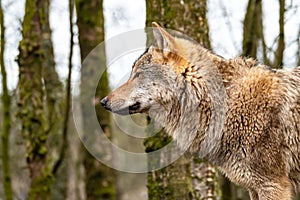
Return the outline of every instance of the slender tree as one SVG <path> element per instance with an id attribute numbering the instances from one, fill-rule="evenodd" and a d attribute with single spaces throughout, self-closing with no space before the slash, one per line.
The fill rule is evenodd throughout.
<path id="1" fill-rule="evenodd" d="M 170 166 L 155 172 L 150 172 L 148 175 L 148 195 L 149 199 L 198 199 L 202 198 L 209 199 L 213 199 L 217 197 L 216 187 L 215 170 L 208 163 L 204 163 L 195 157 L 189 158 L 185 157 L 178 160 Z M 147 11 L 146 24 L 149 27 L 153 21 L 157 21 L 166 28 L 177 30 L 181 31 L 208 48 L 211 48 L 209 37 L 209 30 L 206 15 L 207 8 L 206 5 L 206 0 L 196 1 L 187 1 L 173 0 L 169 1 L 157 0 L 146 0 Z M 162 131 L 153 137 L 146 139 L 145 141 L 146 151 L 149 152 L 157 150 L 167 144 L 171 139 Z M 148 130 L 151 132 L 151 128 Z"/>
<path id="2" fill-rule="evenodd" d="M 70 116 L 71 100 L 71 88 L 72 68 L 73 64 L 72 63 L 73 53 L 74 41 L 73 20 L 73 15 L 75 3 L 74 0 L 69 0 L 69 16 L 70 36 L 70 44 L 69 49 L 70 49 L 68 61 L 68 76 L 66 82 L 66 91 L 65 102 L 64 107 L 65 105 L 63 122 L 62 135 L 62 145 L 59 158 L 55 164 L 53 168 L 53 174 L 56 174 L 59 168 L 64 160 L 68 147 L 68 140 L 67 140 L 69 116 Z"/>
<path id="3" fill-rule="evenodd" d="M 244 20 L 243 33 L 243 53 L 241 53 L 245 56 L 250 56 L 256 58 L 258 46 L 262 36 L 262 6 L 262 1 L 260 0 L 249 0 L 248 3 Z"/>
<path id="4" fill-rule="evenodd" d="M 104 27 L 103 4 L 103 0 L 76 0 L 77 19 L 77 23 L 79 31 L 79 42 L 81 53 L 81 60 L 83 61 L 90 52 L 94 48 L 99 44 L 104 41 Z M 89 154 L 89 152 L 85 150 L 83 161 L 85 169 L 85 187 L 88 200 L 97 199 L 116 199 L 115 176 L 113 170 L 102 164 Z M 96 106 L 96 113 L 99 123 L 105 132 L 107 137 L 111 137 L 110 117 L 108 112 L 106 112 L 98 103 Z M 82 67 L 81 72 L 81 81 L 86 86 L 92 85 L 95 80 L 89 75 L 93 74 L 99 64 L 96 60 L 91 59 L 92 64 L 89 66 Z M 83 126 L 89 125 L 90 117 L 85 115 L 88 107 L 87 103 L 93 101 L 85 98 L 91 96 L 90 91 L 85 88 L 81 88 L 81 94 L 80 94 L 82 102 L 81 107 L 84 116 L 83 119 Z M 108 93 L 109 89 L 107 72 L 105 72 L 100 79 L 96 93 L 96 99 L 101 99 Z M 105 55 L 98 55 L 101 60 L 105 63 Z M 91 127 L 83 127 L 84 131 Z M 90 142 L 94 142 L 92 139 Z"/>
<path id="5" fill-rule="evenodd" d="M 298 45 L 297 56 L 296 54 L 297 58 L 297 66 L 300 66 L 300 26 L 298 32 L 298 38 L 297 36 L 298 40 L 297 41 Z"/>
<path id="6" fill-rule="evenodd" d="M 68 130 L 69 132 L 69 123 L 71 104 L 71 87 L 72 69 L 73 65 L 72 63 L 74 43 L 74 33 L 73 26 L 74 26 L 73 22 L 75 2 L 74 0 L 69 0 L 69 22 L 70 32 L 69 51 L 70 49 L 68 60 L 68 76 L 66 82 L 66 87 L 65 89 L 66 93 L 64 101 L 64 108 L 62 128 L 62 140 L 60 148 L 59 157 L 55 163 L 52 170 L 53 174 L 55 177 L 55 181 L 56 183 L 54 189 L 54 193 L 57 189 L 57 195 L 53 194 L 53 199 L 59 199 L 58 194 L 62 199 L 66 199 L 67 193 L 67 185 L 68 187 L 66 175 L 68 168 L 68 163 L 65 156 L 69 153 Z"/>
<path id="7" fill-rule="evenodd" d="M 276 68 L 282 68 L 283 66 L 283 59 L 285 46 L 284 31 L 284 25 L 285 25 L 284 21 L 285 7 L 285 0 L 279 0 L 279 34 L 278 39 L 277 48 L 274 54 L 274 62 L 273 66 Z"/>
<path id="8" fill-rule="evenodd" d="M 259 47 L 261 43 L 262 50 L 263 62 L 268 65 L 271 65 L 271 62 L 268 57 L 268 50 L 267 46 L 265 42 L 263 27 L 262 1 L 260 0 L 249 0 L 248 3 L 243 24 L 243 41 L 242 45 L 243 49 L 242 55 L 245 56 L 249 56 L 255 58 L 257 57 L 257 51 Z"/>
<path id="9" fill-rule="evenodd" d="M 11 102 L 9 93 L 7 85 L 7 77 L 4 60 L 5 40 L 5 31 L 4 18 L 2 4 L 2 0 L 0 0 L 0 30 L 1 34 L 0 38 L 1 42 L 0 57 L 1 72 L 2 80 L 2 104 L 3 120 L 2 125 L 3 123 L 1 138 L 2 165 L 3 181 L 5 195 L 5 199 L 8 200 L 12 200 L 13 198 L 12 186 L 11 181 L 11 174 L 9 158 L 9 139 L 11 123 L 10 112 L 10 108 Z"/>
<path id="10" fill-rule="evenodd" d="M 277 44 L 277 47 L 274 53 L 274 58 L 272 61 L 268 55 L 268 48 L 266 45 L 264 37 L 263 26 L 262 0 L 249 0 L 244 20 L 243 29 L 243 49 L 242 56 L 249 56 L 257 59 L 258 51 L 261 45 L 263 60 L 264 64 L 277 68 L 282 68 L 283 64 L 283 55 L 285 47 L 284 32 L 284 28 L 285 0 L 279 0 L 279 32 Z"/>

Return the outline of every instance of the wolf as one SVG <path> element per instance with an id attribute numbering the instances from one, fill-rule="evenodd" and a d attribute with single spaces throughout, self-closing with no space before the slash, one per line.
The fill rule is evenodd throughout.
<path id="1" fill-rule="evenodd" d="M 130 77 L 128 81 L 101 100 L 101 104 L 109 111 L 123 115 L 138 113 L 147 113 L 156 120 L 163 124 L 167 133 L 176 140 L 180 148 L 196 153 L 216 166 L 233 182 L 246 188 L 249 192 L 251 200 L 290 200 L 299 191 L 300 173 L 300 67 L 289 70 L 276 70 L 261 64 L 253 59 L 239 57 L 232 59 L 226 59 L 213 53 L 191 39 L 187 38 L 183 34 L 173 33 L 162 28 L 159 24 L 154 22 L 153 27 L 154 42 L 134 63 Z"/>

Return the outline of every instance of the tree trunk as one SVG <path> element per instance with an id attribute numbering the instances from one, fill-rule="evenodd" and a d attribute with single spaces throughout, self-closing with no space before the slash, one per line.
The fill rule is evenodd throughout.
<path id="1" fill-rule="evenodd" d="M 48 149 L 46 144 L 50 129 L 50 125 L 47 120 L 47 110 L 44 104 L 45 95 L 43 75 L 43 69 L 48 66 L 49 62 L 53 62 L 53 56 L 49 55 L 49 51 L 46 51 L 44 42 L 49 41 L 50 35 L 47 33 L 43 32 L 47 26 L 48 13 L 49 9 L 49 0 L 27 0 L 25 7 L 25 14 L 22 26 L 22 35 L 23 37 L 19 45 L 19 56 L 18 60 L 19 68 L 19 80 L 18 87 L 19 91 L 18 104 L 19 108 L 18 115 L 21 121 L 22 127 L 22 135 L 24 139 L 26 151 L 26 159 L 28 167 L 30 173 L 31 183 L 28 196 L 28 199 L 43 200 L 50 199 L 51 189 L 53 178 L 49 164 L 48 155 Z"/>
<path id="2" fill-rule="evenodd" d="M 284 22 L 285 4 L 285 0 L 279 0 L 279 37 L 276 51 L 275 52 L 274 58 L 274 62 L 273 66 L 278 69 L 282 68 L 283 66 L 283 59 L 285 46 L 284 33 Z"/>
<path id="3" fill-rule="evenodd" d="M 11 123 L 10 112 L 10 108 L 11 102 L 9 92 L 7 86 L 7 78 L 5 66 L 4 61 L 5 39 L 5 29 L 3 12 L 2 5 L 2 0 L 0 0 L 0 28 L 1 36 L 0 63 L 1 67 L 2 85 L 2 108 L 3 116 L 1 140 L 2 163 L 3 183 L 5 195 L 5 199 L 8 200 L 12 200 L 13 198 L 12 186 L 11 181 L 10 159 L 9 152 L 9 139 Z"/>
<path id="4" fill-rule="evenodd" d="M 277 45 L 277 48 L 274 53 L 274 60 L 272 61 L 268 58 L 267 53 L 268 49 L 265 43 L 264 35 L 263 30 L 262 0 L 249 0 L 244 20 L 243 31 L 243 56 L 257 58 L 257 52 L 260 46 L 261 41 L 262 53 L 261 51 L 263 57 L 262 61 L 267 65 L 277 68 L 282 68 L 283 62 L 283 55 L 285 47 L 284 32 L 284 22 L 285 4 L 285 0 L 279 0 L 279 33 Z"/>
<path id="5" fill-rule="evenodd" d="M 81 51 L 81 60 L 83 61 L 90 51 L 103 41 L 104 41 L 104 18 L 103 13 L 102 0 L 76 0 L 77 19 L 77 23 L 79 31 L 79 43 Z M 115 176 L 115 172 L 95 159 L 87 150 L 84 150 L 83 161 L 85 169 L 85 186 L 87 198 L 88 200 L 99 199 L 116 199 Z M 107 137 L 111 137 L 110 116 L 108 112 L 100 105 L 96 105 L 95 108 L 98 120 Z M 105 71 L 98 84 L 95 98 L 101 99 L 109 92 L 108 77 Z M 94 70 L 97 70 L 97 63 L 94 63 L 92 68 L 88 66 L 81 69 L 81 81 L 86 86 L 92 85 L 95 80 L 90 78 L 90 74 L 94 74 Z M 84 88 L 81 88 L 81 96 L 82 102 L 81 107 L 83 114 L 83 129 L 86 130 L 90 116 L 85 116 L 84 114 L 87 108 L 86 102 L 89 102 L 93 100 L 86 100 L 85 97 L 91 96 L 89 93 L 94 91 L 89 91 Z M 101 59 L 105 59 L 105 55 L 99 55 Z M 90 142 L 96 142 L 91 140 Z"/>
<path id="6" fill-rule="evenodd" d="M 262 16 L 262 4 L 261 0 L 249 0 L 244 20 L 243 33 L 243 51 L 242 55 L 245 56 L 249 56 L 255 58 L 256 58 L 257 54 L 258 44 L 259 46 L 259 40 L 261 39 L 261 35 L 262 31 L 260 31 L 260 28 L 262 28 L 262 20 L 261 22 Z"/>
<path id="7" fill-rule="evenodd" d="M 272 64 L 267 55 L 268 48 L 267 47 L 265 41 L 263 29 L 263 20 L 262 5 L 262 1 L 260 0 L 249 0 L 243 24 L 243 45 L 242 43 L 243 50 L 242 55 L 246 57 L 250 57 L 257 58 L 257 52 L 259 48 L 260 43 L 261 44 L 262 50 L 262 58 L 263 62 L 267 65 L 272 65 Z"/>
<path id="8" fill-rule="evenodd" d="M 57 195 L 53 194 L 53 199 L 57 200 L 59 198 L 63 200 L 67 198 L 68 184 L 68 180 L 66 177 L 68 170 L 69 163 L 68 160 L 65 160 L 66 156 L 69 152 L 68 134 L 69 126 L 69 120 L 71 105 L 71 86 L 72 68 L 73 64 L 72 63 L 74 43 L 73 19 L 73 15 L 75 3 L 74 0 L 69 0 L 69 18 L 70 36 L 70 40 L 68 64 L 68 76 L 66 82 L 66 90 L 65 88 L 66 93 L 65 97 L 63 118 L 62 131 L 62 140 L 58 159 L 54 165 L 52 171 L 55 177 L 57 184 L 54 185 L 54 193 L 57 189 Z"/>
<path id="9" fill-rule="evenodd" d="M 56 174 L 59 168 L 64 160 L 66 152 L 68 148 L 68 143 L 67 138 L 69 117 L 70 113 L 71 103 L 71 83 L 72 71 L 72 67 L 73 49 L 74 43 L 73 18 L 74 4 L 74 0 L 69 0 L 69 14 L 70 38 L 70 49 L 68 63 L 68 75 L 66 83 L 66 88 L 65 105 L 63 122 L 62 135 L 63 140 L 59 158 L 57 162 L 55 164 L 53 168 L 53 174 Z"/>
<path id="10" fill-rule="evenodd" d="M 148 199 L 217 199 L 216 175 L 215 171 L 208 163 L 202 163 L 199 159 L 194 157 L 190 159 L 183 157 L 166 168 L 148 173 Z M 207 8 L 206 5 L 206 0 L 194 1 L 186 0 L 188 1 L 173 0 L 169 1 L 161 0 L 146 0 L 147 11 L 146 24 L 149 28 L 153 21 L 159 22 L 163 27 L 181 31 L 208 48 L 211 48 L 209 37 L 209 30 L 206 15 Z M 146 152 L 154 151 L 166 145 L 170 140 L 170 139 L 163 130 L 161 132 L 152 137 L 145 140 Z"/>
<path id="11" fill-rule="evenodd" d="M 45 13 L 41 14 L 41 18 L 42 22 L 41 31 L 43 35 L 42 40 L 42 45 L 41 47 L 45 55 L 48 55 L 43 58 L 42 72 L 45 89 L 45 93 L 47 105 L 47 116 L 49 125 L 49 131 L 51 135 L 56 135 L 59 139 L 56 141 L 60 141 L 61 139 L 58 135 L 61 129 L 61 117 L 64 112 L 61 112 L 62 108 L 62 103 L 61 105 L 62 99 L 63 94 L 62 83 L 60 82 L 58 74 L 55 69 L 54 53 L 53 48 L 52 39 L 51 37 L 52 33 L 50 27 L 49 16 L 50 4 L 50 0 L 46 0 L 43 9 Z"/>
<path id="12" fill-rule="evenodd" d="M 297 66 L 300 66 L 300 28 L 299 26 L 298 34 L 298 38 L 297 42 L 298 46 L 297 55 Z"/>

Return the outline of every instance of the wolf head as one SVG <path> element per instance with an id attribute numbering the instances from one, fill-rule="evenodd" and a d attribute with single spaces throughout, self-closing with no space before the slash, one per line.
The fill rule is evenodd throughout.
<path id="1" fill-rule="evenodd" d="M 110 93 L 109 95 L 101 100 L 101 104 L 108 110 L 123 115 L 137 113 L 149 112 L 149 115 L 162 124 L 170 135 L 177 141 L 182 149 L 189 149 L 195 152 L 200 152 L 203 158 L 217 144 L 213 144 L 221 134 L 222 127 L 226 104 L 226 95 L 223 87 L 223 82 L 215 63 L 224 61 L 222 58 L 212 53 L 191 39 L 181 34 L 175 33 L 170 34 L 156 23 L 153 23 L 153 33 L 155 42 L 140 57 L 134 64 L 132 70 L 129 80 L 124 84 Z"/>
<path id="2" fill-rule="evenodd" d="M 192 40 L 183 37 L 173 36 L 170 34 L 156 23 L 153 23 L 153 33 L 155 42 L 145 52 L 134 64 L 132 70 L 129 80 L 124 84 L 110 93 L 108 96 L 101 100 L 101 103 L 106 109 L 115 113 L 124 115 L 129 114 L 147 112 L 151 108 L 167 103 L 171 97 L 171 93 L 178 87 L 185 87 L 181 84 L 189 73 L 193 73 L 193 61 L 196 61 L 189 58 L 197 51 L 207 51 Z M 193 79 L 192 75 L 189 79 Z"/>

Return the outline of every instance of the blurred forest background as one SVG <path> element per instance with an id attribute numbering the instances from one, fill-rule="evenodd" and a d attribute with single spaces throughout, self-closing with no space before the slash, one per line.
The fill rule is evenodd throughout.
<path id="1" fill-rule="evenodd" d="M 109 9 L 104 7 L 112 2 L 116 5 L 125 3 L 125 1 L 95 0 L 69 0 L 64 12 L 68 14 L 68 23 L 62 25 L 68 27 L 68 32 L 63 32 L 58 36 L 53 36 L 52 25 L 61 23 L 59 16 L 51 18 L 51 13 L 59 13 L 51 0 L 28 0 L 22 5 L 16 1 L 0 0 L 0 25 L 1 39 L 0 54 L 1 76 L 1 104 L 0 179 L 0 199 L 43 199 L 96 200 L 103 199 L 111 200 L 160 199 L 203 199 L 244 200 L 249 199 L 247 192 L 241 188 L 231 183 L 223 176 L 217 172 L 213 166 L 200 160 L 195 156 L 187 154 L 166 168 L 146 174 L 133 174 L 117 171 L 102 164 L 89 154 L 78 137 L 72 116 L 72 81 L 75 75 L 82 82 L 89 84 L 89 74 L 94 72 L 78 68 L 78 63 L 86 57 L 90 51 L 105 39 L 111 24 L 116 23 L 125 24 L 130 30 L 130 21 L 126 20 L 126 12 L 130 12 L 131 16 L 142 20 L 142 28 L 150 25 L 153 20 L 167 28 L 181 31 L 211 50 L 224 56 L 251 56 L 266 64 L 275 68 L 290 67 L 300 65 L 300 5 L 298 1 L 289 0 L 249 0 L 245 1 L 183 0 L 138 0 L 143 7 L 138 14 L 120 7 L 109 14 Z M 120 147 L 129 149 L 133 146 L 148 153 L 164 146 L 171 139 L 166 137 L 163 130 L 158 134 L 145 140 L 122 135 L 109 113 L 96 104 L 97 119 L 108 137 L 116 141 Z M 103 75 L 98 84 L 96 99 L 104 97 L 114 87 L 113 72 Z M 136 123 L 146 123 L 146 116 L 137 116 Z M 64 62 L 60 62 L 60 55 L 56 53 L 58 48 L 66 58 Z M 129 7 L 137 6 L 137 1 L 126 1 Z M 240 20 L 232 20 L 237 12 L 242 16 Z M 12 52 L 17 52 L 13 60 L 7 58 Z M 61 41 L 67 42 L 68 48 L 59 46 Z M 221 13 L 221 17 L 215 18 L 214 13 Z M 125 73 L 125 69 L 118 68 L 119 73 Z M 83 99 L 86 91 L 82 90 L 80 95 Z M 114 21 L 108 24 L 110 14 Z M 127 69 L 131 68 L 131 63 L 127 61 Z M 82 103 L 80 108 L 84 110 L 86 105 Z M 84 121 L 88 122 L 90 118 L 86 117 Z M 17 27 L 12 32 L 11 26 Z M 222 45 L 215 41 L 222 41 Z M 11 51 L 12 46 L 17 47 Z"/>

